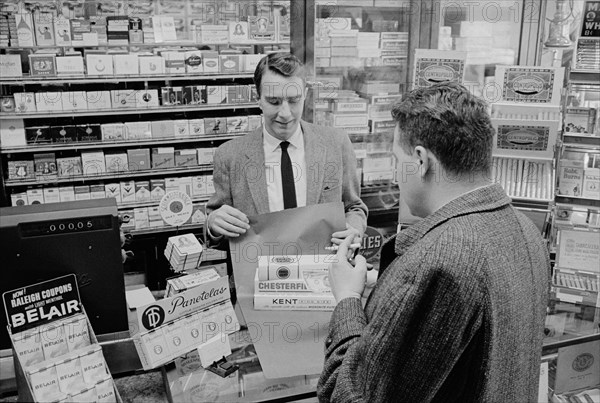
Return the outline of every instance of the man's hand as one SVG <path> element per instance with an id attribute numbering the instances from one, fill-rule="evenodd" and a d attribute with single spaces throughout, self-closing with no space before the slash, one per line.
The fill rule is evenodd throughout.
<path id="1" fill-rule="evenodd" d="M 337 253 L 337 262 L 330 265 L 329 272 L 329 277 L 332 291 L 337 302 L 339 302 L 345 298 L 351 297 L 360 299 L 364 291 L 367 278 L 367 266 L 365 258 L 359 254 L 354 260 L 354 267 L 347 259 L 349 246 L 354 242 L 354 235 L 352 234 L 345 238 L 339 246 Z"/>
<path id="2" fill-rule="evenodd" d="M 247 216 L 239 210 L 228 205 L 223 205 L 218 209 L 210 213 L 207 220 L 210 231 L 213 236 L 218 236 L 237 237 L 246 232 L 246 230 L 250 228 Z"/>
<path id="3" fill-rule="evenodd" d="M 356 243 L 360 244 L 362 241 L 362 233 L 357 229 L 346 223 L 346 230 L 342 231 L 334 232 L 332 235 L 331 242 L 336 245 L 340 245 L 348 236 L 353 235 L 353 238 L 351 243 L 356 244 Z"/>

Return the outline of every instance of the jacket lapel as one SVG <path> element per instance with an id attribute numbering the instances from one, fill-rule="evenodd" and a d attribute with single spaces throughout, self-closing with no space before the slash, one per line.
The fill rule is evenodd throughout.
<path id="1" fill-rule="evenodd" d="M 265 175 L 265 160 L 262 136 L 262 126 L 249 134 L 245 152 L 247 159 L 241 168 L 257 212 L 257 214 L 264 214 L 270 212 L 267 191 L 267 187 Z"/>
<path id="2" fill-rule="evenodd" d="M 301 125 L 303 133 L 305 146 L 306 172 L 307 178 L 307 190 L 306 201 L 307 205 L 312 205 L 317 204 L 321 194 L 325 172 L 325 146 L 320 136 L 312 130 L 311 126 L 301 120 Z"/>

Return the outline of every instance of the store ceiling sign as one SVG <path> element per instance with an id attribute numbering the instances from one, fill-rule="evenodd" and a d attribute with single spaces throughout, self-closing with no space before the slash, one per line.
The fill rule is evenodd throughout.
<path id="1" fill-rule="evenodd" d="M 367 227 L 364 234 L 361 247 L 361 254 L 368 260 L 374 257 L 380 250 L 383 244 L 383 235 L 376 229 L 372 227 Z"/>
<path id="2" fill-rule="evenodd" d="M 80 298 L 75 275 L 71 274 L 65 276 L 31 285 L 3 293 L 3 300 L 8 323 L 11 329 L 11 333 L 19 332 L 39 326 L 73 314 L 81 312 Z"/>

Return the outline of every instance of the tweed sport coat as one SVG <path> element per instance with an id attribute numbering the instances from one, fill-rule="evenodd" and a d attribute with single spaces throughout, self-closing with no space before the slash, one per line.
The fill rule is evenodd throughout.
<path id="1" fill-rule="evenodd" d="M 318 395 L 321 401 L 348 402 L 537 402 L 542 339 L 550 274 L 548 251 L 538 229 L 524 216 L 510 205 L 510 200 L 499 185 L 490 185 L 463 195 L 400 233 L 384 246 L 378 281 L 364 309 L 357 298 L 346 298 L 338 304 L 331 319 L 329 336 L 325 343 L 325 366 L 318 385 Z"/>
<path id="2" fill-rule="evenodd" d="M 307 174 L 307 205 L 343 201 L 347 223 L 364 232 L 366 226 L 367 208 L 360 198 L 360 187 L 356 172 L 356 158 L 349 138 L 343 131 L 330 127 L 323 127 L 300 121 L 304 138 Z M 263 131 L 262 127 L 253 132 L 222 144 L 216 151 L 214 157 L 214 170 L 213 175 L 215 190 L 207 205 L 208 213 L 226 204 L 232 206 L 250 216 L 269 212 L 269 205 L 264 162 Z"/>

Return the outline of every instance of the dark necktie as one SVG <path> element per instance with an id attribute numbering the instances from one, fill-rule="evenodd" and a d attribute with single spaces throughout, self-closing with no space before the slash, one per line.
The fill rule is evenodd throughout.
<path id="1" fill-rule="evenodd" d="M 288 147 L 290 143 L 286 141 L 280 143 L 282 152 L 281 159 L 281 168 L 282 186 L 284 205 L 284 209 L 293 208 L 297 207 L 296 196 L 293 172 L 291 160 L 287 151 Z"/>

